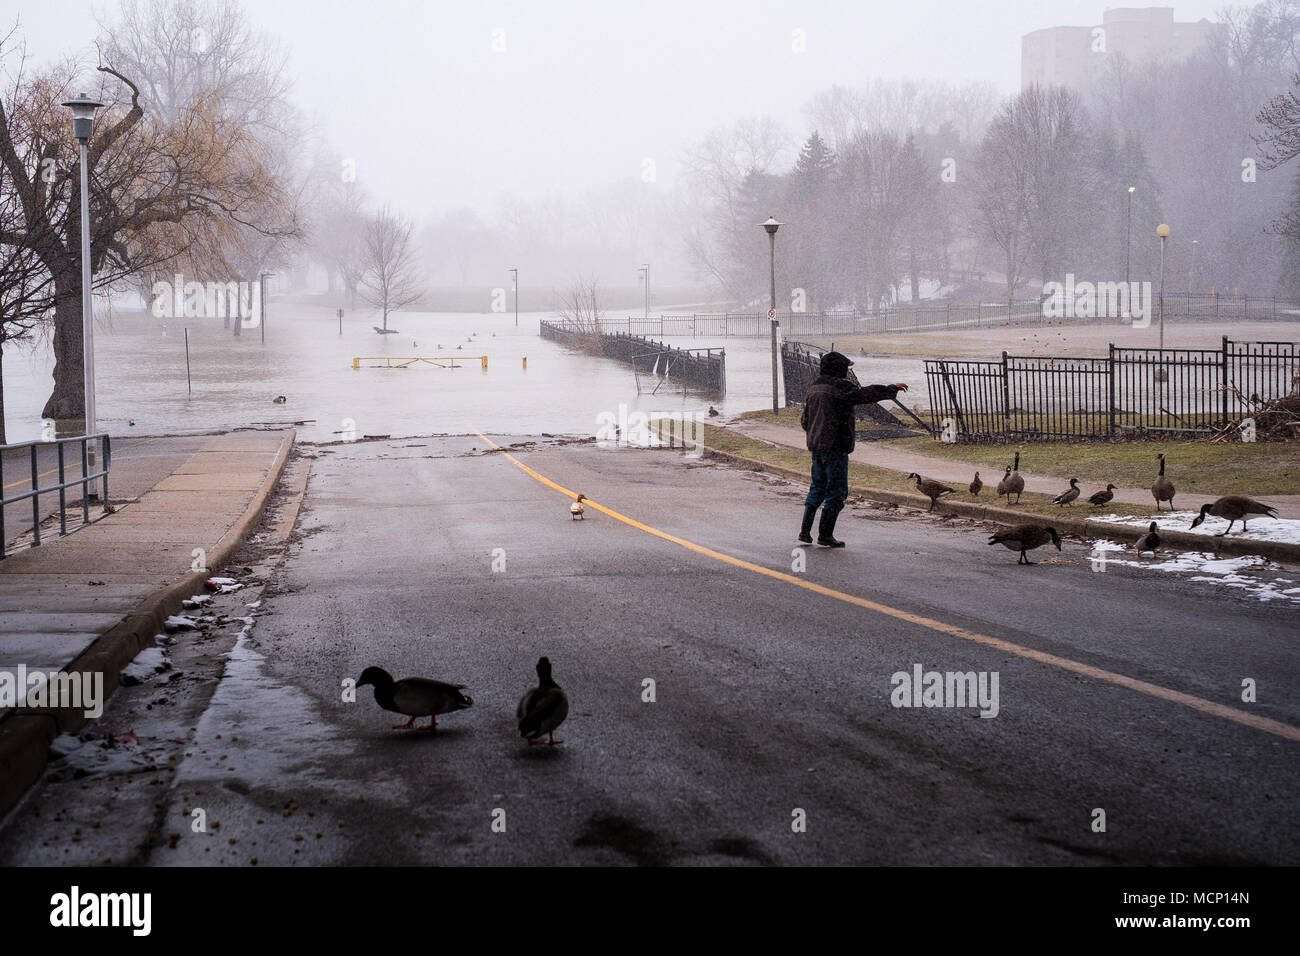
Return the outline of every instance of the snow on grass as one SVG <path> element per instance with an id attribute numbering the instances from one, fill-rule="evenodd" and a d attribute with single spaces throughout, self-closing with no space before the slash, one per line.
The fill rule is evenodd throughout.
<path id="1" fill-rule="evenodd" d="M 1131 526 L 1145 530 L 1151 521 L 1156 521 L 1160 530 L 1175 530 L 1212 537 L 1221 534 L 1228 526 L 1227 520 L 1209 515 L 1199 527 L 1192 528 L 1191 524 L 1199 513 L 1192 511 L 1169 511 L 1142 516 L 1112 514 L 1096 517 L 1092 520 Z M 1228 536 L 1232 538 L 1300 544 L 1300 520 L 1290 519 L 1275 519 L 1258 515 L 1249 517 L 1246 534 L 1242 532 L 1240 520 L 1234 523 L 1232 532 Z"/>
<path id="2" fill-rule="evenodd" d="M 1208 583 L 1241 590 L 1265 602 L 1279 600 L 1300 603 L 1300 586 L 1294 579 L 1274 576 L 1270 578 L 1268 572 L 1280 570 L 1279 566 L 1259 556 L 1221 557 L 1205 552 L 1170 552 L 1168 557 L 1139 558 L 1131 547 L 1106 540 L 1093 541 L 1093 561 L 1103 567 L 1115 565 L 1186 575 L 1189 581 Z"/>

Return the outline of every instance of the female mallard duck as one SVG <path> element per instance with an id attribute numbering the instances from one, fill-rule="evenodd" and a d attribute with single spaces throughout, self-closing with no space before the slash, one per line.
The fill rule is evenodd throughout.
<path id="1" fill-rule="evenodd" d="M 536 666 L 539 682 L 538 686 L 529 690 L 521 699 L 517 708 L 518 725 L 521 735 L 528 740 L 530 745 L 546 743 L 554 745 L 564 742 L 554 738 L 553 731 L 566 719 L 568 708 L 567 696 L 553 680 L 550 661 L 547 657 L 541 657 Z M 547 733 L 549 741 L 537 739 Z"/>
<path id="2" fill-rule="evenodd" d="M 1061 546 L 1059 535 L 1055 528 L 1032 523 L 1011 526 L 993 534 L 988 543 L 990 545 L 1001 544 L 1011 550 L 1019 550 L 1020 556 L 1017 563 L 1029 565 L 1035 563 L 1028 560 L 1026 552 L 1052 542 L 1060 552 Z"/>
<path id="3" fill-rule="evenodd" d="M 1113 493 L 1116 487 L 1112 484 L 1108 483 L 1104 490 L 1096 492 L 1092 495 L 1088 499 L 1091 504 L 1095 506 L 1103 505 L 1111 501 L 1114 497 Z"/>
<path id="4" fill-rule="evenodd" d="M 436 715 L 472 707 L 472 698 L 459 692 L 465 685 L 452 684 L 430 679 L 413 677 L 395 681 L 387 671 L 377 667 L 366 667 L 357 682 L 357 686 L 373 685 L 376 702 L 384 709 L 410 716 L 410 720 L 404 725 L 393 725 L 395 729 L 411 729 L 417 717 L 429 715 L 431 723 L 425 727 L 415 729 L 436 730 Z"/>
<path id="5" fill-rule="evenodd" d="M 954 493 L 954 489 L 932 479 L 926 479 L 916 473 L 909 473 L 908 478 L 913 478 L 919 491 L 930 499 L 931 503 L 928 511 L 933 511 L 935 502 L 941 497 Z"/>
<path id="6" fill-rule="evenodd" d="M 1025 485 L 1024 477 L 1020 475 L 1018 470 L 1020 457 L 1020 453 L 1016 452 L 1014 458 L 1014 465 L 1010 474 L 1007 479 L 1007 492 L 1008 504 L 1010 504 L 1010 494 L 1016 494 L 1016 504 L 1018 504 Z"/>
<path id="7" fill-rule="evenodd" d="M 1157 456 L 1160 463 L 1158 475 L 1151 488 L 1159 511 L 1162 500 L 1170 503 L 1170 510 L 1173 510 L 1173 499 L 1176 491 L 1174 485 L 1165 475 L 1165 457 L 1162 453 Z"/>
<path id="8" fill-rule="evenodd" d="M 585 495 L 579 494 L 569 508 L 573 520 L 583 520 L 585 508 L 582 503 L 585 499 Z"/>
<path id="9" fill-rule="evenodd" d="M 1229 527 L 1215 536 L 1223 536 L 1227 534 L 1235 521 L 1240 520 L 1243 526 L 1243 533 L 1246 529 L 1246 518 L 1250 515 L 1263 515 L 1277 519 L 1276 509 L 1265 504 L 1244 496 L 1231 495 L 1220 498 L 1212 503 L 1203 504 L 1198 515 L 1190 527 L 1194 528 L 1203 523 L 1207 514 L 1223 518 L 1229 519 Z"/>
<path id="10" fill-rule="evenodd" d="M 1053 503 L 1060 505 L 1070 504 L 1080 496 L 1081 492 L 1078 486 L 1078 478 L 1071 478 L 1069 488 L 1053 499 Z"/>
<path id="11" fill-rule="evenodd" d="M 973 496 L 978 496 L 983 486 L 979 472 L 976 470 L 973 481 L 969 484 L 969 493 Z"/>
<path id="12" fill-rule="evenodd" d="M 1149 526 L 1147 533 L 1140 537 L 1135 544 L 1135 549 L 1139 555 L 1146 551 L 1151 551 L 1154 556 L 1161 543 L 1156 521 L 1152 521 Z"/>

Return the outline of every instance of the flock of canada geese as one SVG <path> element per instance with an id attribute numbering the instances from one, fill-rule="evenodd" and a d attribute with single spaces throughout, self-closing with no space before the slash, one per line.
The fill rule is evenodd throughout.
<path id="1" fill-rule="evenodd" d="M 992 535 L 988 543 L 992 545 L 1000 544 L 1019 553 L 1018 564 L 1034 564 L 1027 557 L 1027 552 L 1051 543 L 1061 551 L 1059 532 L 1051 526 L 1038 523 L 1025 523 L 1009 527 Z M 1229 494 L 1201 507 L 1190 528 L 1200 526 L 1208 516 L 1228 519 L 1229 526 L 1216 536 L 1225 536 L 1239 519 L 1245 532 L 1247 516 L 1260 515 L 1277 518 L 1276 509 L 1246 496 Z M 1000 498 L 1005 496 L 1010 507 L 1012 494 L 1017 505 L 1025 486 L 1024 477 L 1019 473 L 1020 453 L 1016 452 L 1013 464 L 1008 464 L 995 490 Z M 1166 473 L 1165 454 L 1158 454 L 1159 469 L 1151 488 L 1158 512 L 1165 501 L 1172 512 L 1176 487 Z M 908 475 L 921 493 L 930 499 L 930 512 L 939 499 L 955 493 L 955 489 L 933 479 L 925 478 L 915 472 Z M 1146 533 L 1137 539 L 1134 546 L 1139 555 L 1148 551 L 1154 555 L 1161 544 L 1157 522 L 1152 521 Z M 1052 500 L 1059 506 L 1071 506 L 1083 493 L 1076 478 L 1070 478 L 1068 488 Z M 1113 500 L 1116 485 L 1108 483 L 1105 488 L 1094 492 L 1085 500 L 1096 508 Z M 977 470 L 968 490 L 972 497 L 978 496 L 984 485 Z"/>

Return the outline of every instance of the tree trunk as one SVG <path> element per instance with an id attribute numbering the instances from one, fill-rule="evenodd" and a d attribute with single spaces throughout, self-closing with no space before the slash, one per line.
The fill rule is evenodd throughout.
<path id="1" fill-rule="evenodd" d="M 3 346 L 4 338 L 2 329 L 0 329 L 0 445 L 7 444 L 5 421 L 3 374 Z M 0 547 L 3 547 L 4 542 L 0 542 Z"/>
<path id="2" fill-rule="evenodd" d="M 56 296 L 55 327 L 52 345 L 55 359 L 53 372 L 54 388 L 42 411 L 42 417 L 61 421 L 85 418 L 84 397 L 84 369 L 81 288 L 81 278 L 79 267 L 54 273 Z"/>

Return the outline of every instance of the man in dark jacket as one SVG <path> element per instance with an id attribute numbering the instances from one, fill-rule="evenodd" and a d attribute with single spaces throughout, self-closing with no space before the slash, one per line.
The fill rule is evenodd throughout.
<path id="1" fill-rule="evenodd" d="M 801 422 L 807 436 L 807 446 L 812 455 L 812 475 L 798 542 L 812 544 L 811 529 L 818 506 L 823 507 L 816 544 L 830 548 L 844 547 L 844 543 L 832 537 L 835 523 L 847 500 L 849 455 L 855 446 L 854 405 L 894 398 L 908 387 L 904 384 L 856 386 L 847 380 L 847 371 L 854 363 L 841 353 L 830 351 L 820 358 L 820 374 L 806 396 Z"/>

